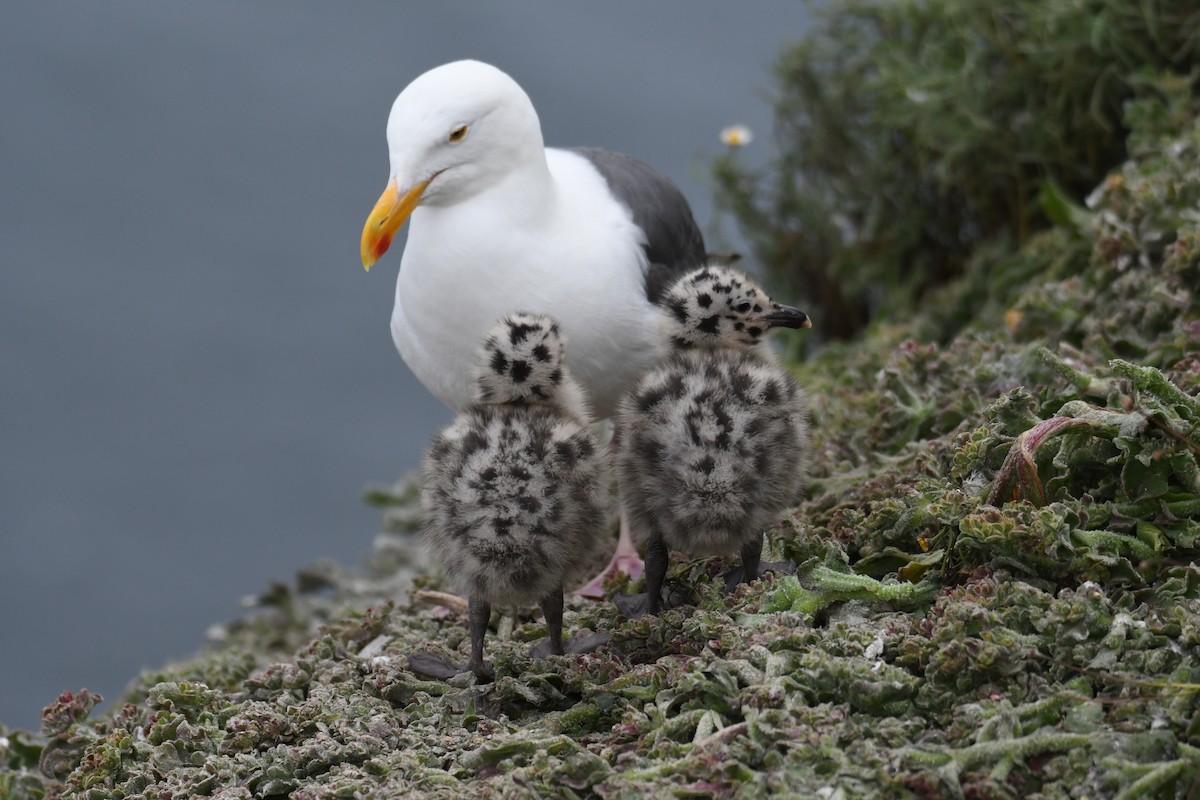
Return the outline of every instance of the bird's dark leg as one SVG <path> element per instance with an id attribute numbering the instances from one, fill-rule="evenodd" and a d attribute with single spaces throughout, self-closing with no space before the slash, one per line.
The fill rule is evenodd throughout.
<path id="1" fill-rule="evenodd" d="M 663 607 L 674 608 L 687 603 L 686 596 L 671 595 L 664 602 L 663 587 L 669 561 L 667 544 L 658 531 L 653 530 L 647 544 L 645 564 L 646 591 L 642 594 L 632 595 L 618 595 L 613 598 L 619 612 L 629 619 L 636 619 L 648 613 L 656 616 Z"/>
<path id="2" fill-rule="evenodd" d="M 550 635 L 534 646 L 528 653 L 535 658 L 544 658 L 548 656 L 558 656 L 574 652 L 593 652 L 608 643 L 608 639 L 612 639 L 612 634 L 607 632 L 593 633 L 563 641 L 563 588 L 560 587 L 541 599 L 541 613 L 546 616 L 546 628 Z"/>
<path id="3" fill-rule="evenodd" d="M 484 683 L 491 682 L 494 678 L 492 667 L 483 659 L 484 641 L 491 614 L 491 605 L 473 594 L 468 598 L 468 610 L 471 653 L 468 667 L 476 676 L 479 682 Z"/>
<path id="4" fill-rule="evenodd" d="M 728 573 L 726 577 L 726 593 L 732 593 L 739 583 L 749 583 L 759 577 L 759 571 L 763 542 L 763 538 L 760 534 L 745 542 L 741 549 L 741 565 Z"/>
<path id="5" fill-rule="evenodd" d="M 668 565 L 668 549 L 665 542 L 657 530 L 652 532 L 647 547 L 645 566 L 647 603 L 646 608 L 648 614 L 657 615 L 660 610 L 662 598 L 662 587 Z"/>
<path id="6" fill-rule="evenodd" d="M 530 654 L 537 658 L 545 658 L 551 655 L 562 655 L 566 653 L 580 654 L 593 652 L 610 640 L 611 634 L 607 632 L 595 633 L 572 638 L 565 643 L 562 636 L 563 618 L 563 595 L 561 586 L 541 600 L 541 605 L 548 629 L 548 638 L 533 647 Z"/>
<path id="7" fill-rule="evenodd" d="M 741 558 L 743 574 L 742 581 L 748 583 L 761 576 L 760 568 L 763 545 L 763 536 L 759 534 L 743 545 L 741 552 Z"/>
<path id="8" fill-rule="evenodd" d="M 761 557 L 763 546 L 763 535 L 758 535 L 744 543 L 741 550 L 741 565 L 730 570 L 726 575 L 726 594 L 732 594 L 740 583 L 749 583 L 760 578 L 767 572 L 791 572 L 795 570 L 795 564 L 790 562 L 762 562 Z"/>
<path id="9" fill-rule="evenodd" d="M 471 595 L 468 599 L 468 613 L 471 654 L 469 662 L 465 668 L 433 654 L 424 652 L 410 653 L 408 659 L 410 669 L 417 675 L 442 680 L 447 680 L 466 671 L 473 672 L 481 683 L 491 682 L 494 676 L 491 666 L 483 660 L 483 651 L 484 641 L 491 614 L 490 604 Z"/>
<path id="10" fill-rule="evenodd" d="M 563 616 L 563 597 L 561 584 L 543 598 L 540 603 L 548 628 L 549 652 L 555 655 L 562 655 L 564 652 L 562 638 Z"/>

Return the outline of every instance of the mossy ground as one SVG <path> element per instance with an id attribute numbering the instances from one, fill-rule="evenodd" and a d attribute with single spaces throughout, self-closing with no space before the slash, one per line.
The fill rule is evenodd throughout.
<path id="1" fill-rule="evenodd" d="M 635 621 L 621 620 L 610 603 L 571 603 L 566 626 L 612 632 L 612 643 L 597 654 L 534 660 L 527 651 L 545 627 L 528 613 L 488 637 L 496 683 L 423 681 L 406 668 L 405 653 L 423 649 L 463 658 L 466 615 L 426 602 L 437 578 L 418 577 L 414 594 L 398 585 L 415 520 L 411 484 L 379 493 L 391 523 L 366 574 L 323 565 L 263 595 L 261 612 L 228 626 L 224 640 L 188 662 L 142 675 L 122 700 L 92 720 L 94 695 L 65 694 L 47 708 L 43 732 L 0 731 L 0 797 L 225 797 L 757 797 L 769 792 L 800 797 L 1185 797 L 1200 788 L 1200 341 L 1200 128 L 1194 84 L 1187 78 L 1163 78 L 1156 96 L 1127 106 L 1129 160 L 1102 180 L 1084 207 L 1059 194 L 1045 198 L 1057 225 L 1028 237 L 1023 246 L 978 248 L 955 280 L 933 289 L 907 322 L 876 324 L 858 342 L 829 345 L 795 369 L 815 402 L 814 476 L 804 501 L 769 533 L 770 551 L 800 563 L 799 571 L 721 595 L 720 561 L 677 562 L 669 581 L 693 595 L 694 605 Z"/>

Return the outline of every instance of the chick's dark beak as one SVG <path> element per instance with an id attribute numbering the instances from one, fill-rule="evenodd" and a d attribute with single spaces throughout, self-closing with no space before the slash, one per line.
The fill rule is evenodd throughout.
<path id="1" fill-rule="evenodd" d="M 784 305 L 775 305 L 770 313 L 764 315 L 764 320 L 772 327 L 803 328 L 811 328 L 811 322 L 806 313 L 796 308 Z"/>

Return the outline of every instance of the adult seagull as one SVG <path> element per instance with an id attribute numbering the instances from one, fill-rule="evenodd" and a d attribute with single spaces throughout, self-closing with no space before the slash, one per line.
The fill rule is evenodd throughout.
<path id="1" fill-rule="evenodd" d="M 597 418 L 611 417 L 622 394 L 666 353 L 655 301 L 676 278 L 705 262 L 704 242 L 685 197 L 667 177 L 633 157 L 592 148 L 545 148 L 538 115 L 529 97 L 511 77 L 491 65 L 466 59 L 437 67 L 416 78 L 395 99 L 387 124 L 390 172 L 386 188 L 367 219 L 361 239 L 362 261 L 367 270 L 384 254 L 404 221 L 411 220 L 397 282 L 391 330 L 395 345 L 411 370 L 434 395 L 457 411 L 472 402 L 474 354 L 485 334 L 502 316 L 514 312 L 546 314 L 559 320 L 568 343 L 568 368 L 584 388 Z M 621 542 L 613 562 L 640 565 L 623 522 Z"/>

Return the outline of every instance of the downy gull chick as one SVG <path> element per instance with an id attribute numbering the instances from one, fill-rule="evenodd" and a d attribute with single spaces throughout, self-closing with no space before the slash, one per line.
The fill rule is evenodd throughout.
<path id="1" fill-rule="evenodd" d="M 602 474 L 605 458 L 592 433 L 582 391 L 565 366 L 563 337 L 557 322 L 547 316 L 523 314 L 506 315 L 489 334 L 477 359 L 476 400 L 434 438 L 424 458 L 422 502 L 427 516 L 426 540 L 434 557 L 454 585 L 468 596 L 471 655 L 468 667 L 482 682 L 492 679 L 492 669 L 483 659 L 484 638 L 493 605 L 541 604 L 549 630 L 549 653 L 562 654 L 563 585 L 596 559 L 603 547 L 604 504 Z M 424 655 L 413 655 L 409 660 L 416 670 L 443 678 L 464 670 Z"/>
<path id="2" fill-rule="evenodd" d="M 662 364 L 644 376 L 619 404 L 618 482 L 633 527 L 647 535 L 645 611 L 658 613 L 669 548 L 692 556 L 741 553 L 741 567 L 728 576 L 727 589 L 759 577 L 763 529 L 796 499 L 809 457 L 807 401 L 793 377 L 778 364 L 764 339 L 774 327 L 811 327 L 803 311 L 773 302 L 759 286 L 735 269 L 711 266 L 691 272 L 672 286 L 662 300 L 662 318 L 671 353 Z M 621 609 L 635 615 L 640 607 L 626 603 Z"/>

